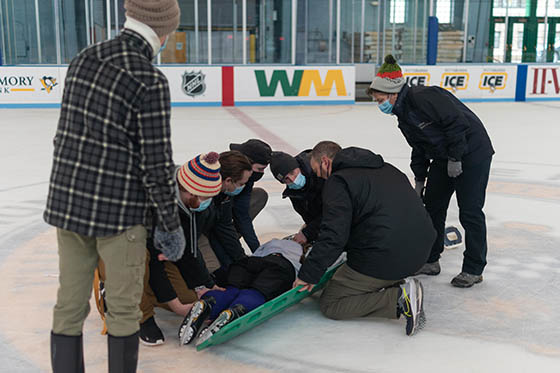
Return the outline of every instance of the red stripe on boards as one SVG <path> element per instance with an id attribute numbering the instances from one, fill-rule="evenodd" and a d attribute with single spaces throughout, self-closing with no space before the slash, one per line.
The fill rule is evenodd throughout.
<path id="1" fill-rule="evenodd" d="M 234 106 L 234 70 L 233 66 L 222 66 L 222 106 Z"/>

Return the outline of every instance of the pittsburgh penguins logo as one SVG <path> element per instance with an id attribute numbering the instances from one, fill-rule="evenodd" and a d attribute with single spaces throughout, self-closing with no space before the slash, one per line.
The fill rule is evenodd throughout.
<path id="1" fill-rule="evenodd" d="M 43 76 L 40 80 L 43 86 L 44 87 L 40 89 L 49 93 L 53 90 L 54 87 L 58 85 L 55 78 L 51 76 Z"/>

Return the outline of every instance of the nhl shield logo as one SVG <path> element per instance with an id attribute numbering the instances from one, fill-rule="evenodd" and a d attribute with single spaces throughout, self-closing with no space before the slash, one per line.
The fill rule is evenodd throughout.
<path id="1" fill-rule="evenodd" d="M 183 75 L 182 88 L 183 92 L 187 95 L 193 97 L 201 95 L 205 92 L 206 87 L 205 82 L 205 75 L 201 71 L 197 72 L 194 71 L 190 72 L 186 71 Z"/>

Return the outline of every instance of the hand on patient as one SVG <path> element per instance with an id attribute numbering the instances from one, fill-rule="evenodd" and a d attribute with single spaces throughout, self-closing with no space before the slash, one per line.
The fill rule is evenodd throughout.
<path id="1" fill-rule="evenodd" d="M 205 287 L 202 287 L 195 289 L 196 294 L 199 299 L 205 294 L 209 291 L 213 290 L 224 291 L 227 289 L 220 287 L 216 285 L 215 285 L 210 289 L 208 288 L 204 286 Z"/>

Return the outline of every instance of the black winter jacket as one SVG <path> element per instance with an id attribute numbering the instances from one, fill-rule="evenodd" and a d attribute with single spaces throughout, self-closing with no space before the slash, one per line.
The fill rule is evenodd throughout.
<path id="1" fill-rule="evenodd" d="M 185 235 L 186 245 L 183 256 L 177 262 L 169 262 L 177 267 L 188 287 L 192 289 L 198 286 L 204 285 L 210 288 L 214 286 L 215 283 L 208 270 L 201 254 L 192 252 L 193 245 L 195 245 L 195 249 L 209 215 L 208 209 L 202 212 L 196 212 L 186 211 L 180 208 L 179 213 L 180 221 Z M 161 252 L 155 248 L 152 235 L 147 239 L 147 247 L 150 254 L 149 271 L 149 283 L 158 301 L 162 303 L 170 301 L 177 297 L 177 295 L 166 273 L 164 266 L 164 262 L 159 261 L 157 257 Z M 193 227 L 191 219 L 194 217 L 196 223 Z M 195 229 L 194 238 L 191 234 L 192 230 L 191 227 Z"/>
<path id="2" fill-rule="evenodd" d="M 332 173 L 326 182 L 323 193 L 323 216 L 319 236 L 298 274 L 300 279 L 311 284 L 316 284 L 329 266 L 333 264 L 343 251 L 347 251 L 347 264 L 359 273 L 379 279 L 388 280 L 400 280 L 415 273 L 426 262 L 436 235 L 431 220 L 420 199 L 416 194 L 406 176 L 395 167 L 383 161 L 382 157 L 368 150 L 353 147 L 344 149 L 335 156 L 332 166 Z"/>
<path id="3" fill-rule="evenodd" d="M 221 265 L 226 267 L 233 262 L 244 258 L 246 255 L 240 243 L 238 233 L 233 222 L 233 202 L 231 197 L 223 193 L 221 193 L 214 198 L 209 209 L 209 215 L 206 223 L 203 232 L 208 238 L 210 245 Z"/>
<path id="4" fill-rule="evenodd" d="M 246 256 L 239 242 L 231 217 L 231 201 L 228 196 L 221 194 L 214 198 L 209 208 L 201 212 L 193 212 L 179 207 L 179 214 L 186 241 L 186 247 L 182 258 L 172 263 L 177 266 L 181 275 L 190 289 L 203 285 L 209 288 L 213 287 L 215 283 L 207 268 L 203 258 L 197 247 L 198 240 L 203 233 L 220 243 L 230 256 L 235 260 L 239 260 Z M 160 251 L 154 247 L 153 238 L 149 237 L 147 244 L 150 255 L 150 285 L 159 302 L 168 302 L 177 296 L 168 278 L 164 268 L 164 263 L 156 259 Z M 192 219 L 193 215 L 197 223 L 192 227 Z M 190 234 L 194 229 L 196 239 Z"/>
<path id="5" fill-rule="evenodd" d="M 303 189 L 297 190 L 286 187 L 282 195 L 282 199 L 288 197 L 297 213 L 302 217 L 306 225 L 302 232 L 306 237 L 309 243 L 315 241 L 319 233 L 322 213 L 322 192 L 324 184 L 324 180 L 316 176 L 310 165 L 310 156 L 311 150 L 306 150 L 295 156 L 301 172 L 306 177 L 306 184 Z"/>
<path id="6" fill-rule="evenodd" d="M 399 121 L 399 128 L 412 148 L 411 163 L 411 168 L 417 180 L 425 180 L 431 159 L 445 161 L 450 158 L 462 161 L 464 166 L 475 165 L 494 154 L 494 150 L 489 137 L 480 119 L 465 105 L 447 90 L 436 86 L 418 86 L 410 87 L 405 85 L 399 94 L 393 110 Z"/>
<path id="7" fill-rule="evenodd" d="M 251 217 L 249 212 L 250 208 L 251 195 L 254 185 L 254 181 L 249 180 L 245 185 L 245 187 L 239 195 L 233 197 L 233 215 L 235 230 L 242 236 L 252 252 L 253 252 L 261 245 L 256 234 Z"/>

